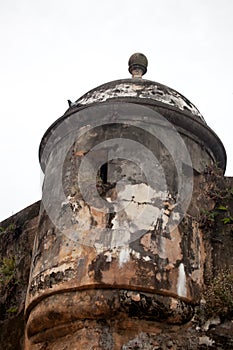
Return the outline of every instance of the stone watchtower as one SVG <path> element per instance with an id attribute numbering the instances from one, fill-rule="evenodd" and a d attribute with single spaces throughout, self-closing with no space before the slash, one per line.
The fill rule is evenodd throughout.
<path id="1" fill-rule="evenodd" d="M 165 349 L 166 335 L 185 327 L 193 316 L 194 306 L 199 303 L 207 255 L 202 232 L 198 224 L 203 198 L 200 194 L 204 170 L 216 163 L 224 172 L 226 163 L 226 154 L 220 139 L 207 125 L 197 108 L 181 94 L 167 86 L 141 78 L 147 72 L 147 58 L 141 54 L 134 54 L 129 61 L 129 68 L 132 78 L 109 82 L 90 91 L 70 105 L 65 114 L 51 125 L 43 137 L 40 146 L 40 164 L 45 175 L 38 230 L 35 239 L 25 311 L 26 323 L 26 349 L 137 349 Z M 211 200 L 205 207 L 212 208 Z M 171 342 L 168 347 L 175 349 Z"/>

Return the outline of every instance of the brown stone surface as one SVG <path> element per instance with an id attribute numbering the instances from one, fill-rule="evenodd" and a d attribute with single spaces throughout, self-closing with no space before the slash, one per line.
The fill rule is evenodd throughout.
<path id="1" fill-rule="evenodd" d="M 32 252 L 35 235 L 38 224 L 38 218 L 40 202 L 37 202 L 2 222 L 0 224 L 1 229 L 0 238 L 0 349 L 4 350 L 23 349 L 24 337 L 24 315 L 25 301 L 28 284 Z"/>
<path id="2" fill-rule="evenodd" d="M 27 349 L 106 349 L 176 349 L 199 350 L 206 349 L 221 350 L 233 348 L 232 325 L 233 308 L 230 300 L 222 301 L 222 310 L 217 309 L 215 303 L 207 299 L 194 307 L 194 317 L 187 324 L 180 324 L 180 318 L 171 320 L 164 306 L 166 297 L 161 295 L 151 299 L 149 292 L 137 291 L 117 290 L 112 289 L 102 290 L 71 291 L 61 294 L 53 294 L 32 309 L 32 313 L 39 315 L 27 330 L 34 344 L 27 345 Z M 0 236 L 1 262 L 4 257 L 16 259 L 15 272 L 11 281 L 6 284 L 1 283 L 1 318 L 0 329 L 1 349 L 5 350 L 23 349 L 24 318 L 23 311 L 29 271 L 33 241 L 37 224 L 37 217 L 39 210 L 39 202 L 3 222 L 0 226 L 5 229 Z M 203 238 L 203 252 L 205 259 L 204 280 L 207 290 L 211 290 L 214 278 L 220 276 L 220 271 L 232 270 L 232 250 L 233 246 L 232 231 L 232 224 L 228 223 L 224 224 L 223 219 L 232 216 L 233 211 L 232 194 L 233 182 L 231 178 L 224 178 L 209 171 L 200 183 L 202 194 L 199 199 L 206 211 L 207 201 L 211 200 L 212 204 L 208 212 L 204 212 L 199 220 L 198 227 L 199 233 Z M 194 229 L 192 222 L 187 219 L 182 223 L 188 232 Z M 170 304 L 173 308 L 177 306 L 177 299 L 171 299 Z M 149 247 L 145 236 L 144 241 L 145 247 Z M 228 210 L 219 210 L 220 204 Z M 222 284 L 217 284 L 220 289 Z M 203 295 L 203 300 L 207 297 Z M 13 312 L 6 311 L 11 309 Z"/>

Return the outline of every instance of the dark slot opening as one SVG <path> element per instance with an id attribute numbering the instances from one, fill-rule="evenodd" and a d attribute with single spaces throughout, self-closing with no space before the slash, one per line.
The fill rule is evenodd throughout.
<path id="1" fill-rule="evenodd" d="M 107 176 L 108 168 L 108 164 L 107 162 L 103 164 L 100 168 L 100 177 L 105 185 L 107 182 Z"/>

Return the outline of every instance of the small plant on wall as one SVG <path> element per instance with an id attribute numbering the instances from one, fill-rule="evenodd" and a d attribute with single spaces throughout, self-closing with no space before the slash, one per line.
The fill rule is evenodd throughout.
<path id="1" fill-rule="evenodd" d="M 15 279 L 16 269 L 15 257 L 4 257 L 0 262 L 0 286 L 5 286 Z"/>

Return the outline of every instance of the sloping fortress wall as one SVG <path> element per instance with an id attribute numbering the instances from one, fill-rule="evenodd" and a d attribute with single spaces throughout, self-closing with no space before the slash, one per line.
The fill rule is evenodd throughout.
<path id="1" fill-rule="evenodd" d="M 41 166 L 45 176 L 41 203 L 34 204 L 2 224 L 2 260 L 0 273 L 3 283 L 1 290 L 3 300 L 2 341 L 6 349 L 18 348 L 35 349 L 223 349 L 232 348 L 232 295 L 233 269 L 232 265 L 233 183 L 231 178 L 224 178 L 226 156 L 224 148 L 219 138 L 208 126 L 197 108 L 180 93 L 161 84 L 142 79 L 147 69 L 147 58 L 141 54 L 134 54 L 129 61 L 129 68 L 132 78 L 107 83 L 92 90 L 73 103 L 69 102 L 69 109 L 46 132 L 42 139 L 39 153 Z M 14 339 L 10 339 L 9 332 L 11 322 L 16 323 Z"/>

